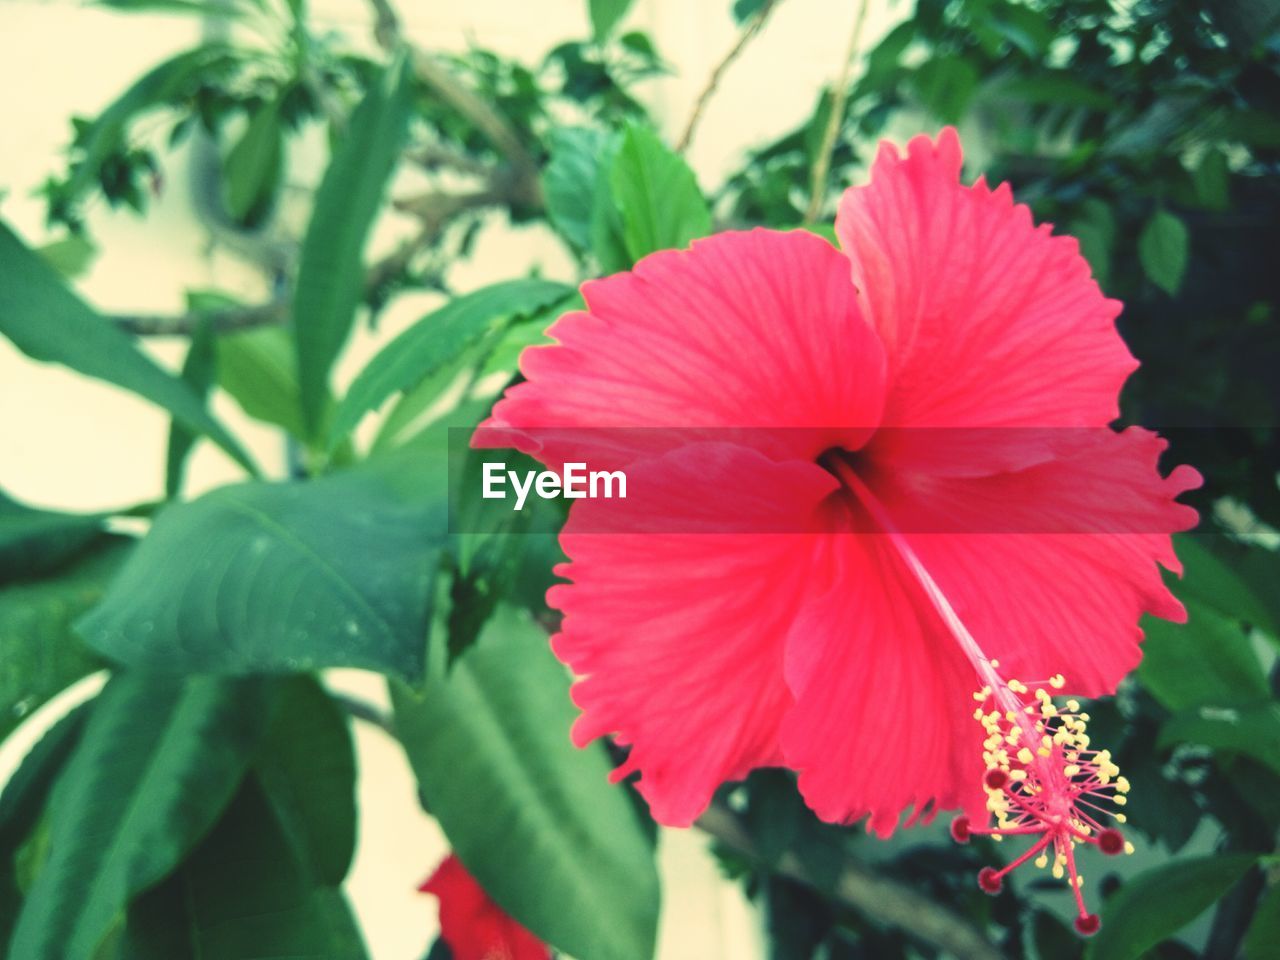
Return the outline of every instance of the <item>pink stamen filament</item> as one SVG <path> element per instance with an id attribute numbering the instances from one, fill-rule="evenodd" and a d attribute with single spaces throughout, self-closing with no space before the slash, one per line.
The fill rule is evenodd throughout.
<path id="1" fill-rule="evenodd" d="M 1097 930 L 1099 920 L 1086 910 L 1074 855 L 1074 841 L 1102 846 L 1098 838 L 1106 829 L 1081 807 L 1108 813 L 1088 798 L 1123 803 L 1115 794 L 1128 788 L 1122 781 L 1108 782 L 1113 772 L 1100 773 L 1113 764 L 1102 751 L 1081 748 L 1088 738 L 1073 738 L 1070 722 L 1082 736 L 1084 723 L 1078 710 L 1057 710 L 1043 695 L 1044 708 L 1026 704 L 1003 678 L 955 610 L 907 539 L 898 531 L 882 504 L 845 459 L 835 455 L 823 461 L 857 500 L 886 537 L 977 674 L 986 695 L 994 700 L 999 713 L 987 715 L 988 731 L 998 730 L 1001 722 L 1009 723 L 1005 738 L 1010 751 L 1017 748 L 1020 777 L 995 778 L 987 790 L 1001 797 L 1003 806 L 989 808 L 999 811 L 1000 827 L 972 828 L 966 816 L 957 839 L 966 842 L 969 834 L 994 836 L 1041 835 L 1041 839 L 998 872 L 986 867 L 978 879 L 987 892 L 997 892 L 1004 876 L 1052 847 L 1057 866 L 1065 869 L 1078 912 L 1076 928 L 1085 935 Z M 1046 731 L 1064 731 L 1070 750 Z M 1112 831 L 1107 852 L 1114 853 L 1121 839 Z M 1010 764 L 1001 761 L 1001 771 L 1008 771 Z"/>

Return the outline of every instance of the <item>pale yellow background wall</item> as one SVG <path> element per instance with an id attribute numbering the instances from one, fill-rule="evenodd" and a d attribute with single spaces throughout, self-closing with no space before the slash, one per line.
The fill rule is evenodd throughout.
<path id="1" fill-rule="evenodd" d="M 93 115 L 151 64 L 193 43 L 197 30 L 190 18 L 114 14 L 63 0 L 0 0 L 0 190 L 7 191 L 0 213 L 32 243 L 44 240 L 42 203 L 31 192 L 59 164 L 71 114 Z M 167 420 L 159 411 L 114 388 L 27 360 L 0 339 L 0 488 L 23 500 L 69 510 L 115 507 L 160 496 Z M 818 88 L 838 70 L 853 18 L 853 4 L 836 0 L 783 0 L 768 30 L 735 66 L 706 114 L 690 156 L 705 188 L 713 189 L 749 145 L 793 127 L 812 109 Z M 446 849 L 438 830 L 418 809 L 413 785 L 399 750 L 376 730 L 357 728 L 361 768 L 361 838 L 349 889 L 376 960 L 418 960 L 434 932 L 434 905 L 413 891 Z M 190 204 L 180 155 L 169 168 L 169 188 L 146 219 L 96 208 L 89 222 L 104 251 L 79 286 L 84 295 L 104 310 L 178 311 L 187 287 L 216 287 L 260 298 L 262 279 L 201 229 Z M 700 834 L 664 830 L 660 853 L 665 889 L 659 960 L 749 960 L 762 955 L 756 920 L 735 887 L 721 881 Z M 587 36 L 586 0 L 431 2 L 404 0 L 399 5 L 408 33 L 426 46 L 458 49 L 470 41 L 533 61 L 559 40 Z M 650 31 L 676 74 L 643 87 L 643 95 L 673 137 L 682 129 L 694 97 L 736 36 L 728 11 L 732 0 L 638 0 L 628 24 Z M 513 230 L 500 223 L 486 232 L 475 260 L 454 276 L 461 288 L 520 274 L 530 263 L 542 263 L 550 275 L 571 275 L 564 253 L 539 229 Z M 279 436 L 245 418 L 226 397 L 215 397 L 217 411 L 246 441 L 261 464 L 278 474 L 283 466 Z M 339 376 L 348 377 L 384 342 L 433 301 L 412 296 L 392 309 L 377 338 L 362 332 Z M 367 39 L 368 8 L 359 0 L 312 0 L 317 22 Z M 315 144 L 296 149 L 291 160 L 292 220 L 304 223 L 306 187 L 317 179 L 324 154 Z M 198 492 L 238 478 L 238 470 L 207 443 L 200 446 L 191 464 L 189 489 Z M 1 783 L 41 725 L 67 702 L 63 699 L 0 751 Z M 900 12 L 885 1 L 873 3 L 865 37 L 872 42 Z M 344 670 L 331 680 L 368 698 L 381 696 L 375 679 Z M 182 344 L 149 342 L 146 346 L 168 365 L 180 362 Z M 375 238 L 375 246 L 394 241 L 398 226 L 388 223 Z"/>

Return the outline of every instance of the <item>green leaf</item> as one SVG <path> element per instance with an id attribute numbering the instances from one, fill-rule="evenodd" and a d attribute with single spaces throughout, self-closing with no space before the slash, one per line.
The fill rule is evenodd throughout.
<path id="1" fill-rule="evenodd" d="M 216 335 L 211 323 L 206 320 L 197 325 L 192 337 L 182 372 L 182 378 L 200 398 L 206 400 L 216 375 Z M 180 493 L 184 481 L 187 459 L 198 438 L 178 421 L 171 423 L 166 456 L 166 477 L 165 484 L 166 496 L 172 499 Z"/>
<path id="2" fill-rule="evenodd" d="M 1144 625 L 1146 636 L 1138 676 L 1146 688 L 1168 709 L 1176 711 L 1204 705 L 1239 706 L 1269 699 L 1269 685 L 1251 641 L 1238 624 L 1224 618 L 1211 608 L 1188 601 L 1189 623 L 1180 625 L 1149 617 Z"/>
<path id="3" fill-rule="evenodd" d="M 589 0 L 589 12 L 595 41 L 600 44 L 607 40 L 632 5 L 632 0 Z"/>
<path id="4" fill-rule="evenodd" d="M 633 125 L 625 132 L 610 171 L 609 184 L 622 224 L 622 234 L 628 256 L 632 262 L 658 250 L 686 247 L 691 240 L 706 235 L 711 229 L 710 211 L 691 170 L 682 158 L 662 142 L 655 133 L 645 127 Z"/>
<path id="5" fill-rule="evenodd" d="M 98 251 L 91 241 L 82 236 L 70 235 L 61 239 L 44 244 L 35 251 L 65 279 L 74 279 L 86 273 Z"/>
<path id="6" fill-rule="evenodd" d="M 1230 171 L 1225 152 L 1216 148 L 1210 148 L 1204 154 L 1192 175 L 1198 201 L 1208 209 L 1218 211 L 1228 210 L 1230 206 Z"/>
<path id="7" fill-rule="evenodd" d="M 56 569 L 80 553 L 102 533 L 104 520 L 102 515 L 69 514 L 32 508 L 19 503 L 0 491 L 0 586 L 14 580 L 38 578 Z"/>
<path id="8" fill-rule="evenodd" d="M 600 174 L 611 158 L 610 146 L 614 138 L 605 131 L 592 128 L 562 128 L 553 131 L 549 138 L 550 158 L 542 175 L 542 187 L 548 217 L 557 231 L 579 250 L 588 251 L 593 246 L 591 229 Z"/>
<path id="9" fill-rule="evenodd" d="M 568 694 L 569 677 L 550 651 L 545 633 L 526 619 L 506 610 L 492 620 L 481 639 L 456 661 L 446 678 L 431 678 L 420 695 L 398 684 L 392 686 L 397 728 L 427 803 L 463 862 L 502 907 L 542 939 L 580 960 L 641 960 L 653 954 L 659 892 L 653 853 L 624 787 L 607 783 L 611 763 L 598 743 L 582 751 L 573 747 L 568 734 L 576 713 Z"/>
<path id="10" fill-rule="evenodd" d="M 218 72 L 240 62 L 242 54 L 226 44 L 207 44 L 180 53 L 154 67 L 133 84 L 78 136 L 76 146 L 79 153 L 66 189 L 69 196 L 76 198 L 96 180 L 103 162 L 126 145 L 126 132 L 129 124 L 142 112 L 167 104 L 183 92 L 201 82 L 211 82 Z"/>
<path id="11" fill-rule="evenodd" d="M 1254 855 L 1223 855 L 1181 860 L 1142 873 L 1125 884 L 1103 907 L 1101 931 L 1090 941 L 1086 954 L 1087 960 L 1134 960 L 1191 922 L 1230 889 L 1257 860 Z"/>
<path id="12" fill-rule="evenodd" d="M 356 843 L 355 758 L 350 729 L 345 715 L 315 678 L 301 675 L 281 682 L 274 716 L 255 765 L 255 773 L 282 828 L 297 852 L 299 862 L 314 881 L 331 886 L 340 885 L 349 870 Z"/>
<path id="13" fill-rule="evenodd" d="M 732 15 L 736 23 L 740 26 L 761 12 L 771 0 L 735 0 L 732 7 Z"/>
<path id="14" fill-rule="evenodd" d="M 1174 535 L 1175 550 L 1185 570 L 1180 580 L 1169 573 L 1165 579 L 1177 596 L 1185 602 L 1194 600 L 1198 606 L 1210 608 L 1225 618 L 1257 627 L 1273 637 L 1280 637 L 1280 621 L 1245 576 L 1252 566 L 1251 561 L 1275 555 L 1259 547 L 1240 547 L 1222 538 L 1188 534 Z"/>
<path id="15" fill-rule="evenodd" d="M 421 676 L 434 577 L 445 526 L 444 494 L 405 473 L 400 477 L 366 467 L 307 482 L 240 484 L 163 511 L 100 605 L 77 625 L 92 647 L 118 662 L 155 669 L 236 674 L 307 671 L 336 666 L 361 667 L 413 678 Z"/>
<path id="16" fill-rule="evenodd" d="M 260 681 L 229 681 L 210 678 L 166 679 L 119 673 L 107 684 L 94 707 L 78 746 L 55 788 L 50 806 L 50 849 L 19 915 L 10 954 L 28 960 L 92 960 L 130 899 L 168 874 L 212 825 L 234 793 L 265 720 L 268 688 Z"/>
<path id="17" fill-rule="evenodd" d="M 348 905 L 338 889 L 314 885 L 261 785 L 250 775 L 213 831 L 174 876 L 138 900 L 129 912 L 126 930 L 114 956 L 120 960 L 244 960 L 248 958 L 322 958 L 326 960 L 364 960 L 367 954 Z"/>
<path id="18" fill-rule="evenodd" d="M 66 569 L 57 578 L 13 585 L 0 590 L 0 709 L 0 741 L 9 735 L 23 719 L 77 680 L 101 668 L 101 661 L 86 648 L 72 629 L 72 623 L 100 600 L 131 549 L 130 540 L 113 537 Z"/>
<path id="19" fill-rule="evenodd" d="M 1162 208 L 1156 212 L 1145 225 L 1138 239 L 1138 249 L 1140 261 L 1147 276 L 1154 284 L 1171 296 L 1176 295 L 1181 285 L 1187 264 L 1189 251 L 1189 233 L 1181 219 Z"/>
<path id="20" fill-rule="evenodd" d="M 288 331 L 278 327 L 265 327 L 253 330 L 219 336 L 216 343 L 218 383 L 248 415 L 260 421 L 280 427 L 296 438 L 304 437 L 296 363 L 292 339 Z"/>
<path id="21" fill-rule="evenodd" d="M 261 106 L 253 113 L 243 133 L 228 153 L 224 167 L 226 205 L 230 214 L 238 222 L 250 226 L 260 224 L 270 210 L 280 181 L 283 161 L 283 132 L 280 119 L 280 101 L 272 100 Z"/>
<path id="22" fill-rule="evenodd" d="M 1164 724 L 1156 744 L 1162 749 L 1181 743 L 1199 744 L 1220 751 L 1242 754 L 1251 757 L 1280 775 L 1280 703 L 1273 702 L 1239 709 L 1224 709 L 1202 708 L 1178 714 Z"/>
<path id="23" fill-rule="evenodd" d="M 968 60 L 958 56 L 936 57 L 925 62 L 914 72 L 913 79 L 916 91 L 926 109 L 937 119 L 946 123 L 957 123 L 964 114 L 977 88 L 980 76 L 977 70 Z"/>
<path id="24" fill-rule="evenodd" d="M 74 709 L 55 723 L 31 748 L 0 793 L 0 955 L 4 955 L 19 911 L 22 897 L 17 871 L 17 859 L 22 846 L 39 822 L 54 783 L 78 742 L 91 705 L 91 701 Z"/>
<path id="25" fill-rule="evenodd" d="M 1263 894 L 1243 943 L 1243 953 L 1246 960 L 1268 960 L 1273 957 L 1276 944 L 1280 943 L 1280 885 L 1273 885 Z"/>
<path id="26" fill-rule="evenodd" d="M 208 413 L 201 400 L 185 383 L 155 365 L 130 339 L 78 299 L 44 260 L 26 248 L 8 226 L 0 222 L 0 331 L 31 359 L 64 365 L 82 374 L 112 383 L 131 391 L 169 411 L 177 420 L 196 432 L 209 436 L 250 472 L 257 473 L 253 463 L 232 436 Z"/>
<path id="27" fill-rule="evenodd" d="M 328 445 L 332 450 L 354 429 L 363 415 L 379 406 L 393 394 L 407 390 L 431 376 L 465 351 L 493 327 L 495 321 L 517 314 L 534 312 L 572 294 L 572 288 L 560 283 L 533 278 L 498 283 L 456 298 L 410 327 L 383 348 L 358 375 L 332 417 Z"/>
<path id="28" fill-rule="evenodd" d="M 318 189 L 311 218 L 302 246 L 293 311 L 295 344 L 303 420 L 308 438 L 318 438 L 329 393 L 329 372 L 349 334 L 363 291 L 363 250 L 405 138 L 411 106 L 411 70 L 402 54 L 377 79 L 352 117 Z"/>

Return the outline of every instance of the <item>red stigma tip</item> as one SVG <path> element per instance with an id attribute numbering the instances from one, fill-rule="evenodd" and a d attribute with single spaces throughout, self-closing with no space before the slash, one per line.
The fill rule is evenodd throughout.
<path id="1" fill-rule="evenodd" d="M 994 895 L 999 893 L 1002 888 L 1002 877 L 998 871 L 993 868 L 988 866 L 981 869 L 978 875 L 978 885 L 984 892 Z"/>
<path id="2" fill-rule="evenodd" d="M 1084 914 L 1077 917 L 1074 922 L 1075 929 L 1083 936 L 1091 936 L 1099 930 L 1100 926 L 1100 917 L 1096 914 Z"/>
<path id="3" fill-rule="evenodd" d="M 965 844 L 969 842 L 971 834 L 970 829 L 970 819 L 966 816 L 962 815 L 955 818 L 950 825 L 950 833 L 953 840 L 958 843 Z"/>
<path id="4" fill-rule="evenodd" d="M 1120 854 L 1124 849 L 1124 836 L 1117 830 L 1110 827 L 1101 831 L 1097 837 L 1097 844 L 1100 850 L 1106 855 L 1113 856 Z"/>
<path id="5" fill-rule="evenodd" d="M 987 770 L 984 776 L 984 783 L 989 789 L 996 790 L 1000 790 L 1008 783 L 1009 779 L 1008 773 L 1002 770 L 993 768 Z"/>

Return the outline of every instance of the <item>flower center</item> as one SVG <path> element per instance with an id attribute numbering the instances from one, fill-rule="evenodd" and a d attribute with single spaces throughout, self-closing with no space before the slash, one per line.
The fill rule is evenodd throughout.
<path id="1" fill-rule="evenodd" d="M 973 695 L 978 704 L 973 717 L 983 725 L 984 788 L 993 826 L 974 827 L 967 816 L 959 816 L 950 827 L 953 838 L 964 844 L 976 833 L 1000 841 L 1009 836 L 1034 837 L 1031 847 L 1003 868 L 983 867 L 978 876 L 979 887 L 993 895 L 1000 892 L 1005 876 L 1031 859 L 1042 869 L 1051 865 L 1054 878 L 1067 878 L 1077 906 L 1076 928 L 1083 936 L 1098 931 L 1101 921 L 1086 909 L 1081 891 L 1083 879 L 1076 867 L 1075 850 L 1079 844 L 1092 844 L 1108 855 L 1133 852 L 1133 847 L 1116 829 L 1101 822 L 1108 817 L 1123 825 L 1126 816 L 1109 808 L 1124 806 L 1129 786 L 1107 750 L 1093 750 L 1087 732 L 1088 716 L 1074 698 L 1058 704 L 1050 691 L 1060 691 L 1066 684 L 1061 673 L 1044 682 L 1026 683 L 1001 677 L 998 661 L 986 655 L 908 541 L 894 526 L 890 516 L 844 455 L 825 455 L 821 462 L 858 501 L 890 543 L 977 674 L 982 687 Z"/>

